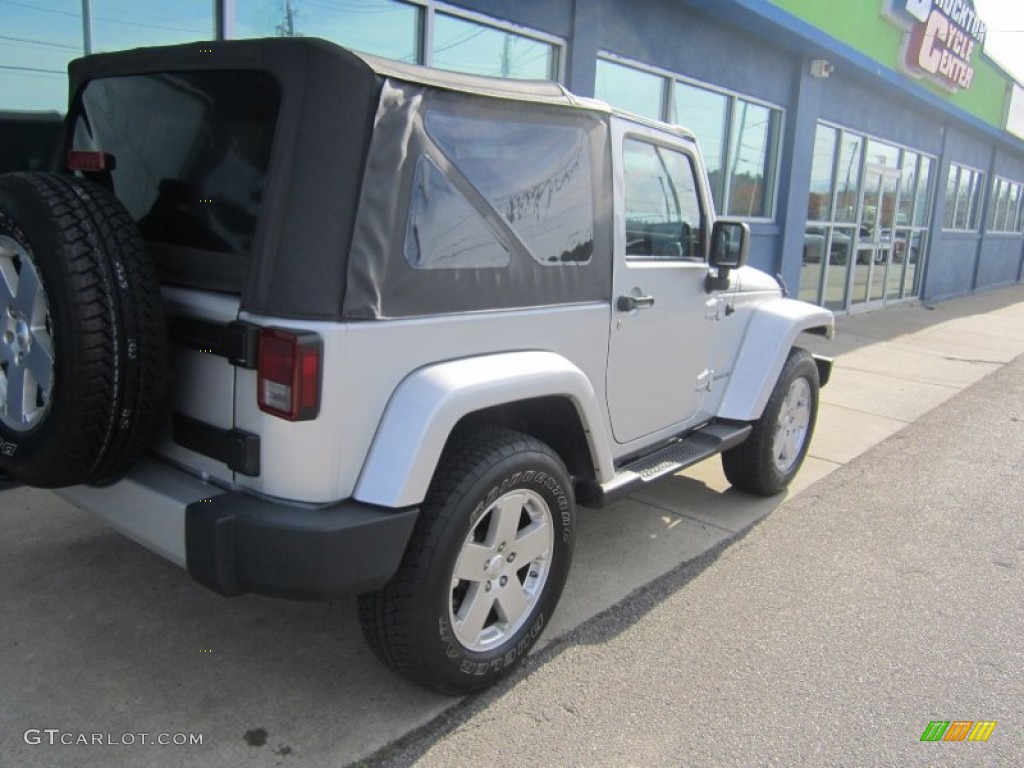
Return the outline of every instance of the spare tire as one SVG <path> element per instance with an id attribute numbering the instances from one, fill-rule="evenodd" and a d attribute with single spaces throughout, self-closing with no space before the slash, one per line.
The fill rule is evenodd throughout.
<path id="1" fill-rule="evenodd" d="M 75 177 L 40 173 L 14 173 L 0 176 L 0 470 L 31 486 L 54 487 L 108 481 L 128 469 L 151 439 L 161 419 L 166 381 L 166 336 L 159 282 L 135 222 L 113 194 L 101 185 Z"/>

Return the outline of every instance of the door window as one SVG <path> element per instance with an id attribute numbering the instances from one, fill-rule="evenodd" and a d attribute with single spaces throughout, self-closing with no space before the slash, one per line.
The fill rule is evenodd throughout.
<path id="1" fill-rule="evenodd" d="M 679 259 L 703 261 L 703 215 L 692 161 L 686 154 L 644 141 L 627 139 L 624 144 L 626 259 Z"/>

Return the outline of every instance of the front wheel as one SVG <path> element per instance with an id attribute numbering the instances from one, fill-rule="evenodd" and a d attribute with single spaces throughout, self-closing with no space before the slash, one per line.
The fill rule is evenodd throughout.
<path id="1" fill-rule="evenodd" d="M 472 693 L 493 684 L 519 663 L 544 630 L 556 606 L 568 574 L 574 541 L 574 503 L 569 475 L 559 457 L 544 443 L 510 430 L 485 428 L 456 436 L 446 450 L 420 514 L 409 547 L 394 578 L 379 591 L 359 597 L 360 618 L 366 639 L 380 658 L 400 674 L 420 684 L 446 694 Z"/>
<path id="2" fill-rule="evenodd" d="M 722 463 L 726 477 L 733 486 L 749 493 L 764 496 L 774 495 L 784 490 L 796 475 L 808 451 L 816 420 L 820 385 L 817 366 L 809 352 L 795 347 L 790 353 L 762 415 L 755 423 L 750 437 L 743 444 L 722 453 Z"/>

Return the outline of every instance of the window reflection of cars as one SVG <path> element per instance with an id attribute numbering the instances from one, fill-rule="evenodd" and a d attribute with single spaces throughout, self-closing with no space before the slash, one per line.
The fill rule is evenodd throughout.
<path id="1" fill-rule="evenodd" d="M 868 264 L 871 259 L 875 264 L 883 263 L 886 259 L 886 251 L 892 247 L 892 230 L 888 228 L 881 228 L 878 233 L 878 237 L 876 241 L 874 226 L 862 225 L 859 229 L 859 245 L 856 262 L 862 265 Z M 868 254 L 872 254 L 870 259 Z"/>
<path id="2" fill-rule="evenodd" d="M 902 263 L 907 250 L 907 242 L 910 237 L 910 233 L 901 233 L 896 236 L 893 249 L 893 261 L 897 263 Z M 918 258 L 918 246 L 916 242 L 912 242 L 909 247 L 909 261 L 913 264 L 917 262 Z"/>
<path id="3" fill-rule="evenodd" d="M 803 263 L 821 263 L 826 235 L 826 227 L 806 227 L 805 234 L 803 256 Z M 849 235 L 839 230 L 833 230 L 829 254 L 829 264 L 842 265 L 847 263 L 850 245 Z"/>

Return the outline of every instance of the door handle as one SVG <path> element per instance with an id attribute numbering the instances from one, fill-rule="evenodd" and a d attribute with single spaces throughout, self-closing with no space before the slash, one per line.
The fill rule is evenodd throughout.
<path id="1" fill-rule="evenodd" d="M 644 309 L 652 307 L 656 301 L 653 296 L 642 295 L 638 296 L 630 295 L 624 295 L 617 298 L 617 309 L 622 312 L 629 312 L 638 309 Z"/>

